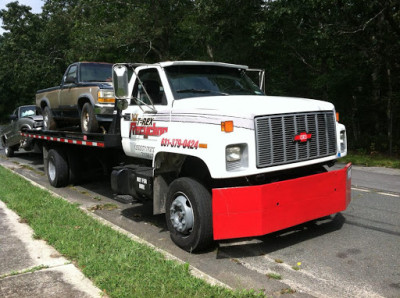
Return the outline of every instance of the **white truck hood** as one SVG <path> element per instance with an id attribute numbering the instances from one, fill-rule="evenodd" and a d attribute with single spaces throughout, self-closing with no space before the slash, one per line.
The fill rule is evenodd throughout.
<path id="1" fill-rule="evenodd" d="M 189 98 L 174 100 L 172 114 L 177 113 L 181 114 L 188 113 L 200 113 L 206 115 L 213 115 L 230 116 L 234 117 L 252 119 L 256 116 L 265 115 L 305 112 L 312 111 L 322 111 L 333 110 L 334 108 L 333 104 L 323 101 L 303 98 L 285 97 L 263 96 L 223 96 L 201 97 Z"/>

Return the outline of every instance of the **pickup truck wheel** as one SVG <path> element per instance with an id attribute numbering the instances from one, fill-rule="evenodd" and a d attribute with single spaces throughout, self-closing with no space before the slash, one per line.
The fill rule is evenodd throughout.
<path id="1" fill-rule="evenodd" d="M 43 130 L 53 130 L 57 128 L 57 126 L 52 113 L 49 107 L 47 106 L 42 110 L 43 120 Z"/>
<path id="2" fill-rule="evenodd" d="M 48 179 L 50 183 L 54 187 L 63 187 L 67 185 L 69 177 L 68 175 L 69 169 L 66 156 L 61 152 L 54 149 L 50 149 L 48 153 L 47 164 L 46 163 Z"/>
<path id="3" fill-rule="evenodd" d="M 13 157 L 14 155 L 14 149 L 11 147 L 7 146 L 3 149 L 5 150 L 5 155 L 8 157 Z"/>
<path id="4" fill-rule="evenodd" d="M 189 252 L 199 251 L 210 247 L 213 242 L 212 219 L 211 194 L 202 184 L 191 178 L 179 178 L 171 183 L 167 194 L 166 211 L 166 219 L 171 238 L 174 243 L 183 249 Z"/>
<path id="5" fill-rule="evenodd" d="M 99 127 L 94 111 L 93 106 L 89 103 L 85 103 L 83 106 L 81 114 L 81 127 L 82 133 L 88 133 L 97 132 L 99 128 Z"/>

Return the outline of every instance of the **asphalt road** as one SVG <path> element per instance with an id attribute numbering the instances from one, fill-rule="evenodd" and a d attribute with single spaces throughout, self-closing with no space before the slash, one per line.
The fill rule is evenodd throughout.
<path id="1" fill-rule="evenodd" d="M 114 201 L 107 178 L 98 178 L 94 181 L 77 186 L 71 186 L 59 189 L 52 188 L 43 174 L 43 166 L 41 156 L 37 154 L 17 153 L 16 157 L 9 159 L 0 150 L 0 163 L 52 190 L 71 201 L 77 202 L 86 208 L 107 203 L 117 204 L 118 208 L 114 210 L 96 210 L 96 214 L 155 245 L 233 288 L 250 288 L 264 291 L 268 295 L 278 295 L 295 290 L 290 297 L 400 297 L 400 170 L 354 167 L 352 171 L 352 202 L 346 211 L 310 224 L 301 225 L 291 229 L 257 238 L 218 242 L 215 248 L 201 254 L 189 254 L 176 247 L 170 239 L 165 223 L 164 216 L 153 216 L 151 204 L 136 203 L 127 205 Z M 270 272 L 278 274 L 283 278 L 279 281 L 267 277 Z"/>

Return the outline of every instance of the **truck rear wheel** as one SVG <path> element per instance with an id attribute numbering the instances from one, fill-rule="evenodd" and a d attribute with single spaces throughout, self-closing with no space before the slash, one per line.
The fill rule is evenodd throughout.
<path id="1" fill-rule="evenodd" d="M 43 130 L 53 130 L 57 128 L 57 126 L 53 116 L 52 112 L 48 106 L 47 106 L 42 110 L 43 118 Z"/>
<path id="2" fill-rule="evenodd" d="M 99 127 L 94 111 L 92 104 L 88 102 L 83 105 L 83 106 L 81 114 L 81 127 L 82 133 L 88 133 L 97 132 L 99 128 Z"/>
<path id="3" fill-rule="evenodd" d="M 65 155 L 60 151 L 54 149 L 50 149 L 48 153 L 47 162 L 46 166 L 47 170 L 48 179 L 50 183 L 53 187 L 63 187 L 68 184 L 69 176 L 69 169 L 67 159 Z"/>
<path id="4" fill-rule="evenodd" d="M 183 249 L 189 252 L 193 252 L 203 250 L 211 246 L 213 242 L 212 217 L 211 196 L 209 192 L 202 184 L 191 178 L 179 178 L 171 183 L 168 192 L 166 206 L 166 219 L 171 238 L 174 243 Z"/>

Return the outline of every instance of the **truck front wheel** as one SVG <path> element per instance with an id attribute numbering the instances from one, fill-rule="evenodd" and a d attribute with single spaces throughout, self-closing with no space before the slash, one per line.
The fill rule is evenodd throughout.
<path id="1" fill-rule="evenodd" d="M 200 183 L 194 179 L 185 177 L 173 181 L 169 187 L 166 205 L 166 219 L 171 238 L 174 243 L 183 249 L 189 252 L 193 252 L 203 250 L 211 246 L 213 242 L 212 217 L 211 195 L 207 189 Z"/>
<path id="2" fill-rule="evenodd" d="M 99 127 L 94 111 L 92 104 L 88 102 L 83 105 L 81 115 L 81 127 L 82 133 L 88 133 L 97 132 L 99 128 Z"/>
<path id="3" fill-rule="evenodd" d="M 53 187 L 63 187 L 68 184 L 69 174 L 69 169 L 66 156 L 61 152 L 52 148 L 48 153 L 47 162 L 46 166 L 47 170 L 48 179 L 50 183 Z"/>

